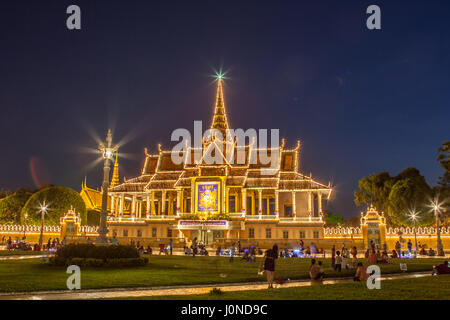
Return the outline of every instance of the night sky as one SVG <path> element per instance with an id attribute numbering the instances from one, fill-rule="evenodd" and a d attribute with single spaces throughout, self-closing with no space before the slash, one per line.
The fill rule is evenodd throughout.
<path id="1" fill-rule="evenodd" d="M 328 208 L 347 217 L 358 215 L 360 210 L 353 204 L 353 191 L 361 177 L 385 170 L 394 175 L 409 166 L 417 167 L 432 186 L 443 172 L 436 160 L 436 150 L 450 135 L 450 1 L 444 1 L 198 1 L 60 1 L 2 1 L 0 5 L 0 108 L 0 188 L 14 189 L 24 186 L 33 188 L 45 182 L 79 189 L 86 174 L 89 187 L 101 186 L 102 167 L 91 163 L 98 157 L 85 151 L 97 147 L 93 132 L 103 139 L 109 126 L 114 130 L 114 139 L 127 141 L 119 151 L 125 154 L 120 160 L 121 179 L 138 175 L 144 158 L 144 147 L 156 153 L 158 143 L 171 148 L 170 135 L 175 128 L 193 129 L 193 120 L 202 120 L 208 128 L 212 117 L 215 89 L 211 76 L 221 65 L 228 72 L 225 90 L 225 100 L 231 128 L 279 128 L 289 148 L 294 147 L 298 138 L 302 142 L 300 171 L 324 183 L 331 181 L 335 188 Z M 66 7 L 71 4 L 80 5 L 82 13 L 82 30 L 72 32 L 66 28 Z M 372 4 L 380 5 L 382 14 L 382 30 L 371 31 L 366 28 L 366 8 Z"/>

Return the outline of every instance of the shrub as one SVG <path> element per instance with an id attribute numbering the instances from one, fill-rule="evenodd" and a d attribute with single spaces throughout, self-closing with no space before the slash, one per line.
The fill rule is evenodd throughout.
<path id="1" fill-rule="evenodd" d="M 139 258 L 139 254 L 138 251 L 130 246 L 121 245 L 103 246 L 96 246 L 93 244 L 69 244 L 59 249 L 56 253 L 56 257 L 62 258 L 66 260 L 70 258 L 86 258 L 103 259 L 134 258 Z"/>
<path id="2" fill-rule="evenodd" d="M 132 267 L 143 266 L 148 263 L 148 258 L 119 258 L 107 259 L 85 258 L 74 258 L 64 259 L 56 257 L 51 257 L 49 260 L 50 265 L 59 266 L 63 266 L 76 265 L 80 267 L 88 267 L 95 268 L 102 267 L 115 268 Z"/>
<path id="3" fill-rule="evenodd" d="M 222 295 L 223 293 L 223 291 L 219 288 L 214 288 L 210 291 L 210 295 Z"/>

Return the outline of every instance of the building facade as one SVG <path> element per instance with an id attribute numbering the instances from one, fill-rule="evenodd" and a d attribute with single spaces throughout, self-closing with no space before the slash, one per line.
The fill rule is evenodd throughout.
<path id="1" fill-rule="evenodd" d="M 222 80 L 218 78 L 213 118 L 210 129 L 214 133 L 202 139 L 201 147 L 186 146 L 183 150 L 163 150 L 160 144 L 156 153 L 151 155 L 145 148 L 145 160 L 139 175 L 133 178 L 112 186 L 109 190 L 109 215 L 108 220 L 109 236 L 114 236 L 123 241 L 141 239 L 142 244 L 168 241 L 170 238 L 177 245 L 196 239 L 210 245 L 225 245 L 239 240 L 242 243 L 256 243 L 262 247 L 268 247 L 274 243 L 308 241 L 323 239 L 324 233 L 322 213 L 324 201 L 328 200 L 332 191 L 330 183 L 325 185 L 300 172 L 300 141 L 291 149 L 286 148 L 284 139 L 279 147 L 262 148 L 253 142 L 245 143 L 234 136 L 231 136 L 225 106 Z M 271 157 L 272 162 L 263 161 L 261 154 Z M 174 162 L 174 155 L 178 156 L 183 161 Z M 207 160 L 211 158 L 216 159 L 213 163 Z"/>

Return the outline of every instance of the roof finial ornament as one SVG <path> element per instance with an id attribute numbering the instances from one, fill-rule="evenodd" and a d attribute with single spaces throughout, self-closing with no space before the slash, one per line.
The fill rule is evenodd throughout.
<path id="1" fill-rule="evenodd" d="M 229 128 L 226 111 L 225 110 L 225 106 L 223 88 L 223 79 L 225 79 L 225 73 L 221 71 L 216 72 L 217 89 L 216 93 L 216 97 L 214 109 L 214 113 L 211 125 L 211 129 L 215 129 L 220 131 L 224 140 L 232 142 L 232 138 L 230 133 Z"/>

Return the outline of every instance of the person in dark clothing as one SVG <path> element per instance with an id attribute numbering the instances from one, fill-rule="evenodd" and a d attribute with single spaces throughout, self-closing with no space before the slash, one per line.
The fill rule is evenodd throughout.
<path id="1" fill-rule="evenodd" d="M 431 274 L 450 274 L 450 268 L 448 264 L 448 261 L 445 261 L 444 263 L 437 266 L 433 267 L 433 273 Z"/>
<path id="2" fill-rule="evenodd" d="M 192 246 L 193 256 L 194 258 L 197 253 L 198 248 L 197 245 L 197 238 L 196 236 L 192 242 Z"/>
<path id="3" fill-rule="evenodd" d="M 275 269 L 275 259 L 277 259 L 278 255 L 278 248 L 276 244 L 272 247 L 272 249 L 267 250 L 264 256 L 265 260 L 264 261 L 264 269 L 266 273 L 267 276 L 268 288 L 269 289 L 273 288 L 274 275 Z"/>

